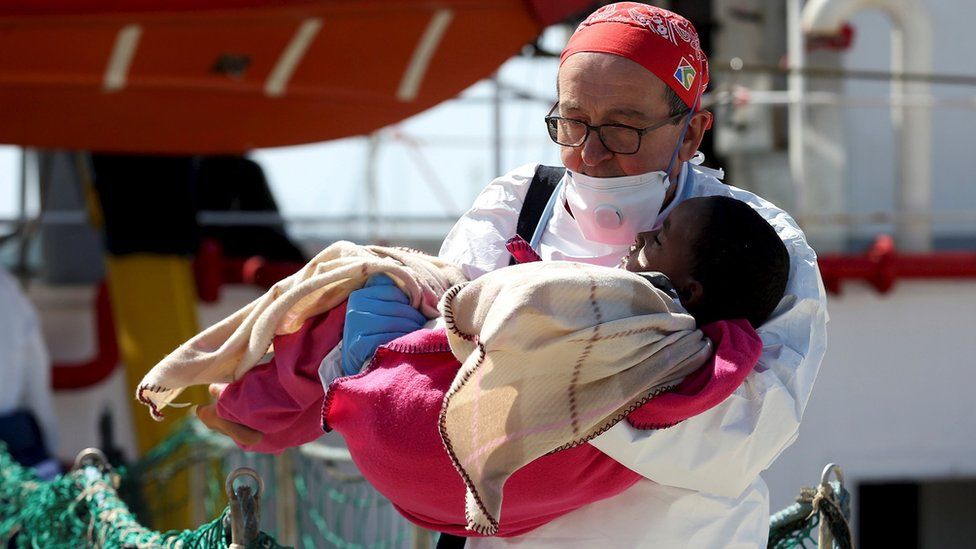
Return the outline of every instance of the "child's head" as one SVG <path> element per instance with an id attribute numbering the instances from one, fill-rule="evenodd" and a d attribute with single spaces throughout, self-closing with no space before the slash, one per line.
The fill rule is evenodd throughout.
<path id="1" fill-rule="evenodd" d="M 700 325 L 723 319 L 746 318 L 754 328 L 760 326 L 773 311 L 784 294 L 789 272 L 789 257 L 785 246 L 772 227 L 760 214 L 743 202 L 729 197 L 714 196 L 690 199 L 679 204 L 665 221 L 661 230 L 640 233 L 626 260 L 626 269 L 635 272 L 659 271 L 669 278 L 684 306 Z"/>

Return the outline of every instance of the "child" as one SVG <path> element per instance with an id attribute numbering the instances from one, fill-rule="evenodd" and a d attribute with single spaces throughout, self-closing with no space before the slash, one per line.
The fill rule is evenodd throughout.
<path id="1" fill-rule="evenodd" d="M 723 319 L 746 318 L 753 328 L 758 328 L 770 315 L 784 294 L 789 272 L 789 258 L 787 250 L 773 228 L 751 206 L 730 197 L 713 196 L 686 200 L 678 205 L 659 230 L 640 233 L 628 256 L 623 259 L 622 266 L 632 272 L 656 271 L 665 275 L 681 303 L 696 320 L 699 326 Z"/>

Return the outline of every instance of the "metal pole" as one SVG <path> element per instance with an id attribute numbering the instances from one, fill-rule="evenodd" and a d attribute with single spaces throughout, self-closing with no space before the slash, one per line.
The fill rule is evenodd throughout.
<path id="1" fill-rule="evenodd" d="M 28 214 L 28 195 L 30 180 L 36 180 L 36 153 L 25 146 L 22 150 L 21 161 L 19 208 L 18 219 L 16 231 L 20 238 L 17 263 L 15 273 L 25 281 L 28 273 L 27 260 L 29 245 Z M 33 172 L 29 176 L 28 171 L 32 166 L 30 159 L 34 159 Z"/>
<path id="2" fill-rule="evenodd" d="M 494 85 L 493 102 L 493 172 L 492 177 L 496 177 L 502 174 L 502 87 L 499 81 L 497 72 L 491 77 Z"/>
<path id="3" fill-rule="evenodd" d="M 366 211 L 365 215 L 366 221 L 365 234 L 367 242 L 374 243 L 379 236 L 377 226 L 379 215 L 377 161 L 380 142 L 379 132 L 373 132 L 368 138 L 366 174 L 365 179 Z"/>
<path id="4" fill-rule="evenodd" d="M 297 495 L 294 483 L 294 468 L 295 450 L 289 448 L 274 460 L 274 472 L 276 483 L 275 497 L 276 531 L 278 541 L 285 546 L 297 546 L 298 537 L 297 512 Z"/>
<path id="5" fill-rule="evenodd" d="M 207 475 L 212 465 L 210 461 L 204 460 L 192 461 L 187 468 L 189 489 L 189 513 L 192 524 L 201 524 L 212 518 L 208 516 L 208 510 L 204 504 L 206 500 Z"/>
<path id="6" fill-rule="evenodd" d="M 411 549 L 433 549 L 434 545 L 434 534 L 418 526 L 412 524 L 410 525 L 411 531 Z"/>
<path id="7" fill-rule="evenodd" d="M 907 251 L 924 252 L 932 250 L 932 225 L 924 218 L 931 212 L 933 180 L 932 159 L 932 111 L 928 108 L 910 108 L 902 106 L 891 111 L 896 131 L 899 172 L 899 186 L 896 191 L 898 209 L 903 215 L 896 225 L 896 237 L 899 247 Z M 923 2 L 906 0 L 897 5 L 888 6 L 885 10 L 893 22 L 891 34 L 892 73 L 912 72 L 923 73 L 931 71 L 933 55 L 932 23 Z M 891 86 L 892 97 L 915 96 L 923 97 L 931 94 L 929 82 L 894 80 Z"/>
<path id="8" fill-rule="evenodd" d="M 787 49 L 790 71 L 788 78 L 789 101 L 788 112 L 788 156 L 794 192 L 794 203 L 795 217 L 802 220 L 807 212 L 805 165 L 804 150 L 805 146 L 804 139 L 805 106 L 803 102 L 806 83 L 803 70 L 805 62 L 804 35 L 801 25 L 802 0 L 790 0 L 787 4 Z"/>
<path id="9" fill-rule="evenodd" d="M 28 150 L 26 147 L 21 150 L 21 166 L 20 179 L 19 212 L 18 220 L 21 227 L 26 223 L 27 182 L 28 160 Z"/>

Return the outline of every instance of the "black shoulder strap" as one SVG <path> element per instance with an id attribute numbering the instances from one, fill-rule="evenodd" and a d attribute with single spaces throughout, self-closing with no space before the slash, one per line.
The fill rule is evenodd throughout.
<path id="1" fill-rule="evenodd" d="M 565 168 L 540 165 L 537 169 L 528 189 L 527 194 L 518 218 L 517 227 L 517 234 L 527 241 L 530 241 L 545 208 L 555 188 L 565 173 Z"/>
<path id="2" fill-rule="evenodd" d="M 440 533 L 436 546 L 436 549 L 460 549 L 464 547 L 466 543 L 466 537 L 458 536 L 446 533 Z"/>
<path id="3" fill-rule="evenodd" d="M 565 173 L 565 168 L 539 165 L 536 170 L 534 176 L 529 185 L 526 197 L 518 217 L 516 233 L 526 241 L 530 241 L 541 218 L 543 212 L 553 192 Z M 510 264 L 514 264 L 515 260 L 511 258 Z"/>

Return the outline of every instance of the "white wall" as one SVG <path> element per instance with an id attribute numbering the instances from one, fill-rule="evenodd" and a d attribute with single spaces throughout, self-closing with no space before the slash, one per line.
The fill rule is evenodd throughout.
<path id="1" fill-rule="evenodd" d="M 843 467 L 851 491 L 859 480 L 886 480 L 976 478 L 976 352 L 976 281 L 940 282 L 901 282 L 887 295 L 880 295 L 868 287 L 848 283 L 841 295 L 829 298 L 828 351 L 800 428 L 799 438 L 763 475 L 770 487 L 772 510 L 777 510 L 791 504 L 801 486 L 817 484 L 822 467 L 832 460 Z"/>

